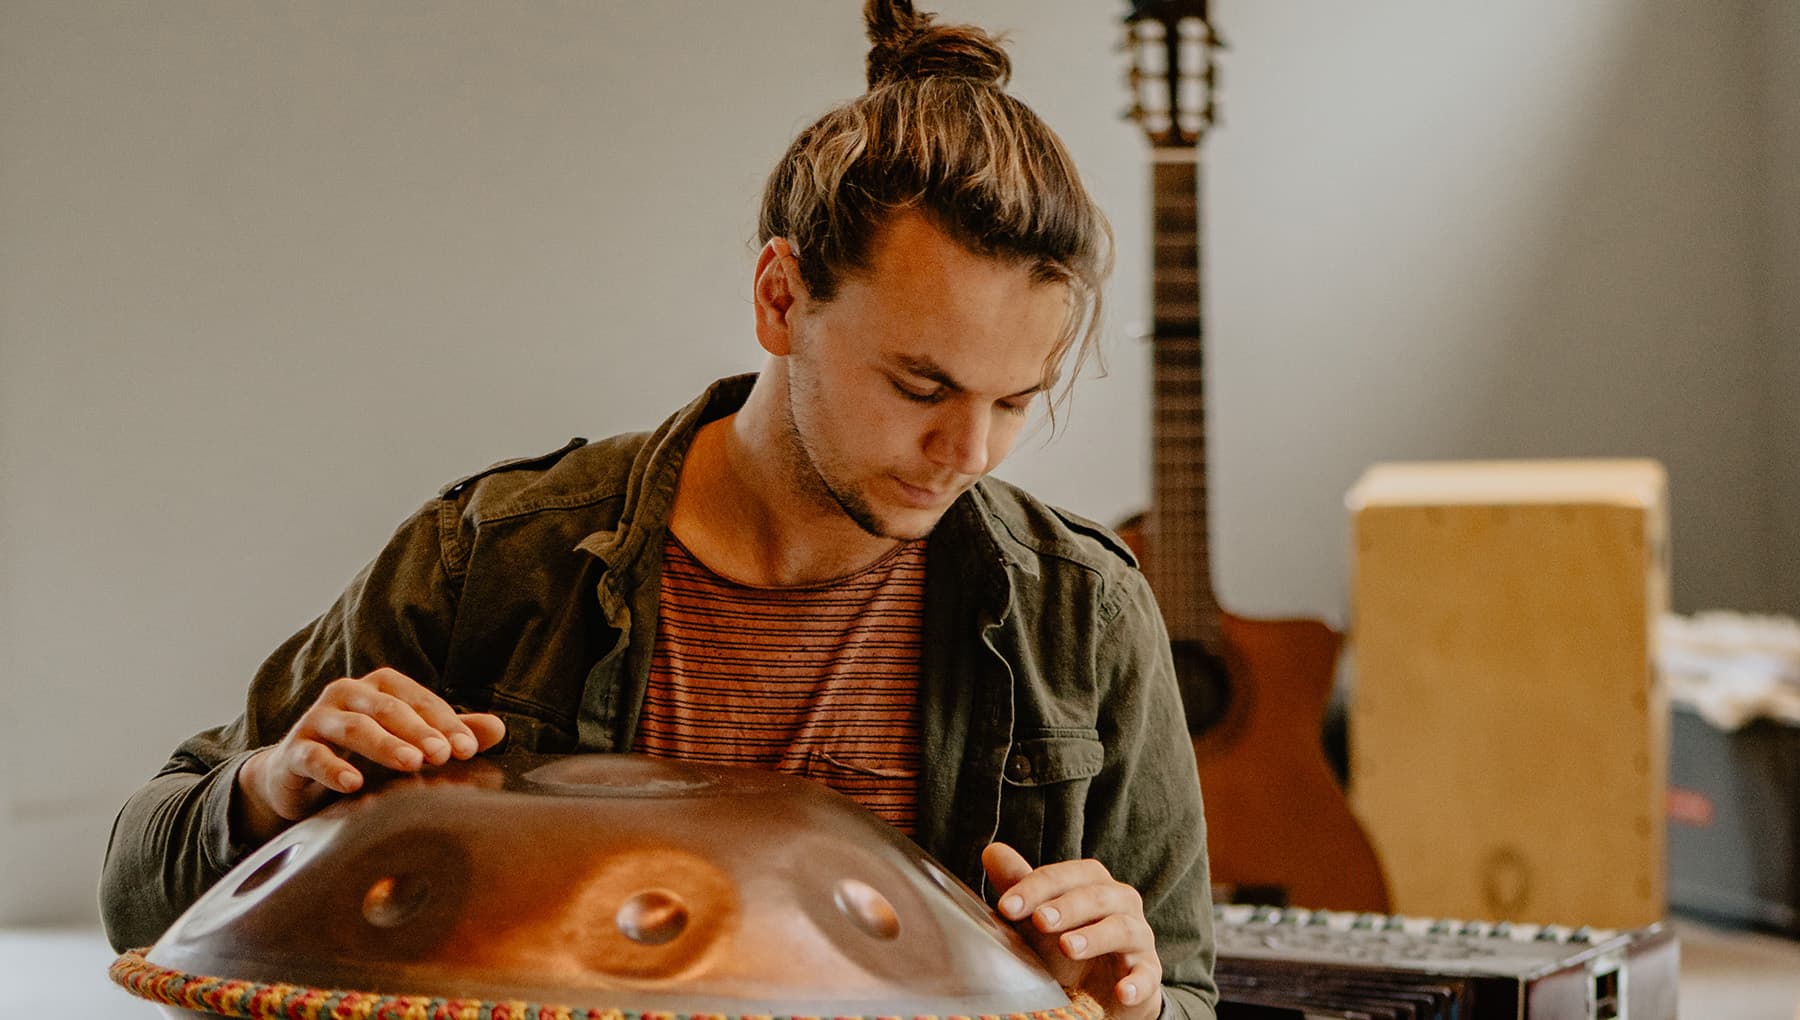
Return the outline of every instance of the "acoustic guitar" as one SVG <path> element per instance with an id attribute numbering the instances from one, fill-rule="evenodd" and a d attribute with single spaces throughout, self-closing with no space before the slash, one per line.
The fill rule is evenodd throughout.
<path id="1" fill-rule="evenodd" d="M 1331 693 L 1339 636 L 1323 623 L 1308 620 L 1254 621 L 1222 611 L 1211 582 L 1208 536 L 1200 239 L 1200 143 L 1214 120 L 1215 51 L 1221 46 L 1202 0 L 1137 0 L 1126 19 L 1134 100 L 1129 116 L 1144 129 L 1153 147 L 1153 505 L 1120 529 L 1138 554 L 1164 613 L 1200 773 L 1215 899 L 1321 909 L 1385 912 L 1388 895 L 1377 857 L 1325 761 L 1318 731 Z"/>

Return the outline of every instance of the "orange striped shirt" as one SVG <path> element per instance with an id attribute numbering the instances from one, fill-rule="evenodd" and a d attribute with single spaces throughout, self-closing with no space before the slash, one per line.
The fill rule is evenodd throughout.
<path id="1" fill-rule="evenodd" d="M 917 706 L 922 645 L 926 543 L 911 541 L 859 573 L 818 586 L 768 588 L 745 585 L 714 574 L 671 535 L 666 542 L 658 630 L 634 750 L 650 755 L 716 764 L 760 767 L 811 778 L 847 795 L 911 836 L 914 832 L 921 735 Z"/>

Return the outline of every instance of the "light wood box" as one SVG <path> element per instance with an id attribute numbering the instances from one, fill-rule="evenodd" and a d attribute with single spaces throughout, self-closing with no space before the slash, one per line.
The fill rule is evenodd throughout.
<path id="1" fill-rule="evenodd" d="M 1354 684 L 1349 715 L 1352 805 L 1381 857 L 1396 914 L 1619 927 L 1647 925 L 1666 913 L 1664 813 L 1668 714 L 1653 658 L 1654 626 L 1667 605 L 1666 475 L 1658 463 L 1646 460 L 1387 463 L 1370 468 L 1352 490 Z"/>

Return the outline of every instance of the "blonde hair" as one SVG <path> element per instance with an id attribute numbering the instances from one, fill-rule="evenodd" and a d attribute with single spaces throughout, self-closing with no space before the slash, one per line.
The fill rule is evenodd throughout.
<path id="1" fill-rule="evenodd" d="M 1077 354 L 1060 396 L 1050 402 L 1051 417 L 1087 358 L 1097 353 L 1102 284 L 1112 266 L 1111 227 L 1084 187 L 1070 156 L 1056 134 L 1023 103 L 1003 91 L 1012 68 L 999 40 L 974 26 L 936 26 L 908 0 L 866 0 L 865 14 L 870 40 L 866 93 L 826 113 L 797 136 L 767 181 L 761 209 L 758 240 L 785 237 L 796 253 L 802 278 L 813 297 L 829 302 L 844 276 L 867 271 L 874 240 L 893 211 L 915 209 L 970 252 L 1027 266 L 1034 281 L 1067 285 L 1071 304 L 1062 337 L 1046 365 L 1046 385 L 1052 385 L 1071 348 Z"/>

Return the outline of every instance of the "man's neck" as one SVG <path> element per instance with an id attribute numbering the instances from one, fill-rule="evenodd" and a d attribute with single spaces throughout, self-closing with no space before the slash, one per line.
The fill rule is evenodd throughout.
<path id="1" fill-rule="evenodd" d="M 870 535 L 849 518 L 824 491 L 806 463 L 796 463 L 785 445 L 777 395 L 760 380 L 740 412 L 701 426 L 682 465 L 669 527 L 689 552 L 717 574 L 743 583 L 769 587 L 818 584 L 853 574 L 896 549 L 898 540 Z"/>

